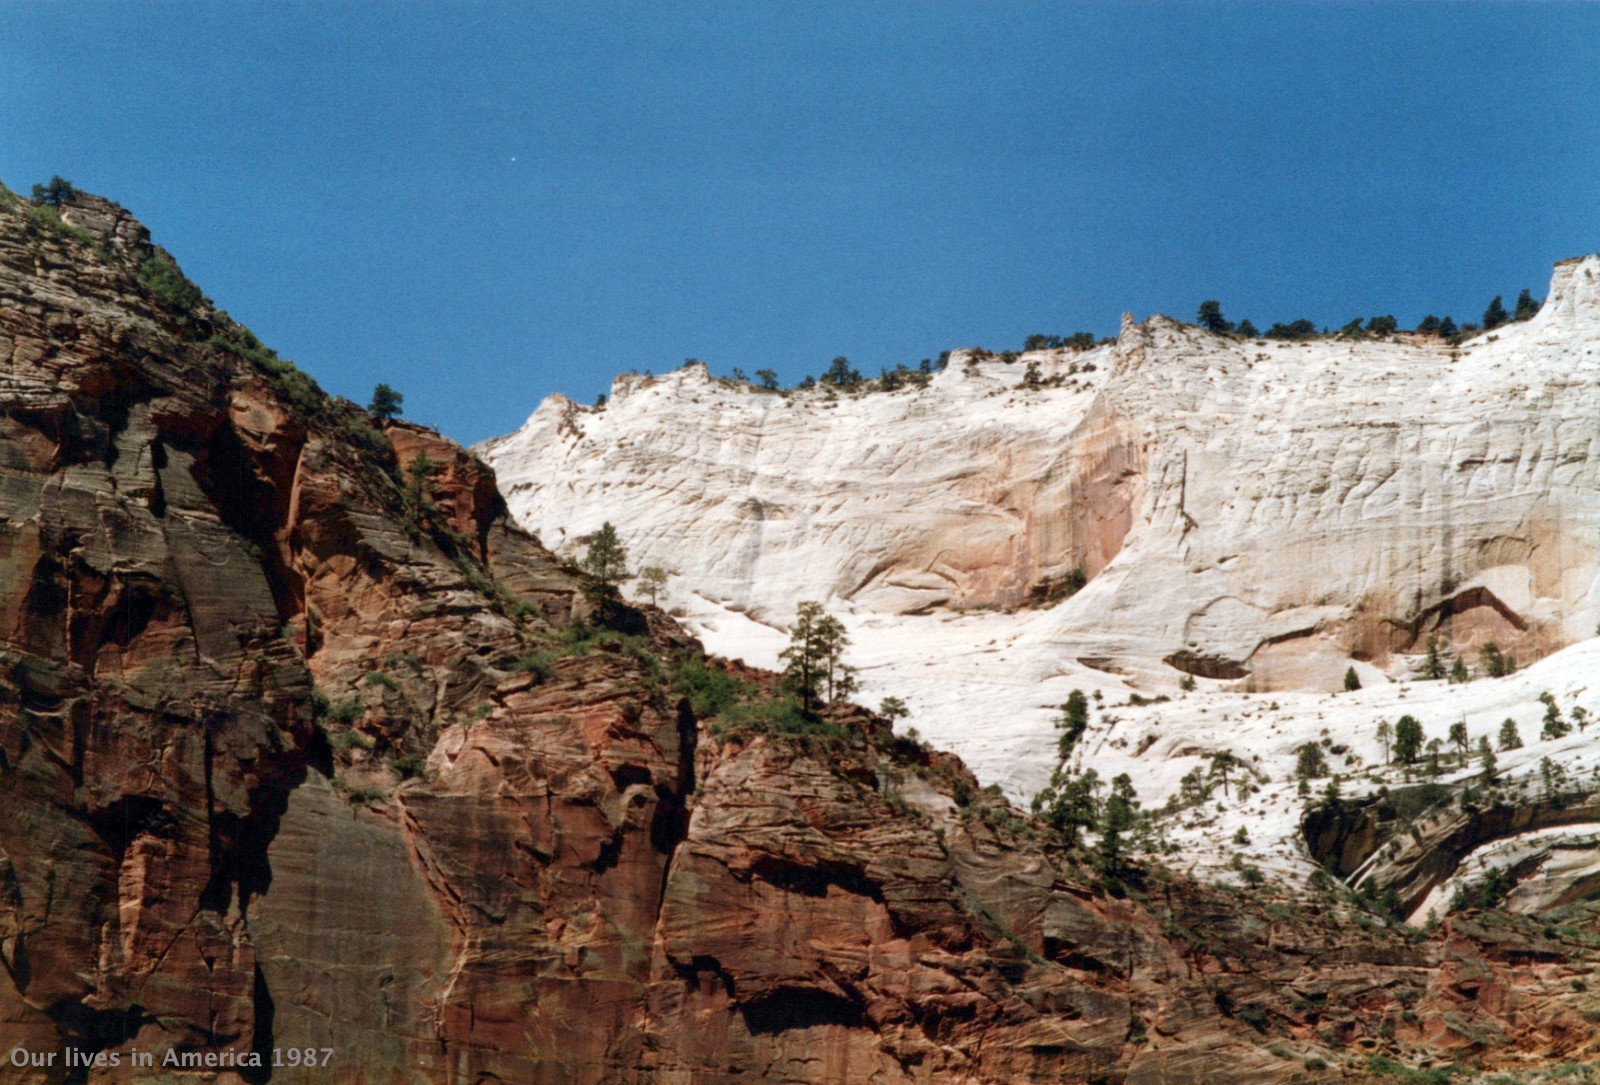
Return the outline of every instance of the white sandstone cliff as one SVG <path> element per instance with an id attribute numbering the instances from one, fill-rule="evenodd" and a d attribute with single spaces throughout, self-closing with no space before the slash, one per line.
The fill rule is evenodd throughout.
<path id="1" fill-rule="evenodd" d="M 656 563 L 675 573 L 666 601 L 713 650 L 772 667 L 798 601 L 820 599 L 850 627 L 866 695 L 906 698 L 919 730 L 1019 796 L 1037 791 L 1053 768 L 1053 709 L 1073 687 L 1100 691 L 1105 705 L 1177 691 L 1186 674 L 1199 678 L 1200 691 L 1170 705 L 1100 711 L 1090 740 L 1103 777 L 1130 770 L 1148 804 L 1166 799 L 1185 770 L 1224 746 L 1259 759 L 1262 773 L 1284 782 L 1298 746 L 1332 723 L 1374 762 L 1373 723 L 1394 698 L 1441 702 L 1430 735 L 1465 717 L 1477 737 L 1506 714 L 1487 682 L 1448 691 L 1400 686 L 1430 636 L 1471 663 L 1490 640 L 1526 664 L 1594 634 L 1600 605 L 1600 255 L 1559 263 L 1541 313 L 1454 347 L 1426 337 L 1295 343 L 1232 340 L 1160 317 L 1125 324 L 1115 345 L 1032 353 L 1011 364 L 957 352 L 927 388 L 865 394 L 758 391 L 691 366 L 661 377 L 620 376 L 604 409 L 550 396 L 518 432 L 480 445 L 516 518 L 555 550 L 578 555 L 583 538 L 608 519 L 616 525 L 636 567 Z M 1085 590 L 1051 608 L 1026 609 L 1080 567 L 1090 578 Z M 1552 681 L 1593 711 L 1586 685 L 1553 659 Z M 1352 662 L 1369 690 L 1331 698 Z M 1250 692 L 1272 691 L 1290 707 L 1269 712 Z M 1051 387 L 1024 386 L 1030 360 Z M 1283 818 L 1304 805 L 1284 790 Z M 1522 730 L 1538 733 L 1536 701 Z"/>

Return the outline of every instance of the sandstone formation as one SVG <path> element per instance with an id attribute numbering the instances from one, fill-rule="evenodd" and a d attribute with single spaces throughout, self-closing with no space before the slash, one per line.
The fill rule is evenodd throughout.
<path id="1" fill-rule="evenodd" d="M 1426 939 L 1374 921 L 1331 892 L 1298 904 L 1204 886 L 1155 868 L 1107 882 L 978 783 L 956 759 L 891 735 L 885 723 L 847 705 L 797 730 L 762 722 L 771 676 L 700 660 L 696 643 L 659 610 L 593 606 L 572 570 L 509 522 L 486 467 L 433 433 L 374 420 L 323 393 L 193 290 L 124 210 L 83 195 L 55 214 L 0 193 L 0 1051 L 118 1056 L 100 1069 L 4 1066 L 6 1082 L 676 1083 L 1274 1082 L 1363 1079 L 1369 1054 L 1514 1068 L 1594 1055 L 1600 1002 L 1578 981 L 1597 960 L 1589 905 L 1558 928 L 1468 912 Z M 330 1066 L 183 1072 L 130 1065 L 136 1051 L 226 1054 L 236 1062 L 288 1048 L 331 1048 Z M 704 702 L 710 688 L 738 691 L 746 716 Z"/>
<path id="2" fill-rule="evenodd" d="M 1186 674 L 1233 690 L 1338 689 L 1351 664 L 1371 683 L 1407 674 L 1430 636 L 1472 655 L 1489 641 L 1526 663 L 1592 634 L 1600 617 L 1600 469 L 1592 421 L 1600 409 L 1600 255 L 1559 263 L 1540 314 L 1454 347 L 1433 336 L 1281 342 L 1234 340 L 1160 317 L 1125 325 L 1114 345 L 1024 354 L 1012 361 L 958 350 L 928 387 L 867 394 L 762 391 L 691 366 L 661 377 L 620 376 L 602 410 L 549 396 L 520 430 L 478 449 L 495 468 L 514 516 L 559 553 L 571 552 L 605 519 L 615 523 L 637 560 L 676 571 L 677 606 L 712 648 L 770 666 L 775 642 L 749 621 L 783 629 L 801 599 L 821 599 L 860 629 L 869 690 L 921 698 L 918 723 L 993 779 L 1037 787 L 1041 777 L 1015 767 L 1048 731 L 1038 711 L 1109 672 L 1147 694 L 1173 691 Z M 970 689 L 970 672 L 999 669 L 977 650 L 987 643 L 1006 653 L 1004 671 L 1038 684 L 1064 675 L 1058 695 L 1007 707 L 1019 731 L 1002 739 L 962 726 L 996 690 Z M 1075 568 L 1089 577 L 1087 589 L 1043 613 L 954 627 L 961 611 L 1012 609 L 1058 593 Z"/>

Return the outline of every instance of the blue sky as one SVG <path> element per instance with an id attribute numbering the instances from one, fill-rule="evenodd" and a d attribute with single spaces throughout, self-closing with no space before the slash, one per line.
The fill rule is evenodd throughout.
<path id="1" fill-rule="evenodd" d="M 55 173 L 127 205 L 217 302 L 331 390 L 364 402 L 378 380 L 404 391 L 407 415 L 469 442 L 513 429 L 552 390 L 591 402 L 618 370 L 670 370 L 692 355 L 722 371 L 773 367 L 788 384 L 843 354 L 866 372 L 964 345 L 1014 349 L 1029 332 L 1114 334 L 1123 310 L 1191 318 L 1201 299 L 1218 297 L 1230 318 L 1337 323 L 1391 311 L 1408 327 L 1428 311 L 1477 320 L 1491 295 L 1544 290 L 1553 260 L 1600 249 L 1600 5 L 857 3 L 847 4 L 13 3 L 0 38 L 0 178 L 19 191 Z"/>

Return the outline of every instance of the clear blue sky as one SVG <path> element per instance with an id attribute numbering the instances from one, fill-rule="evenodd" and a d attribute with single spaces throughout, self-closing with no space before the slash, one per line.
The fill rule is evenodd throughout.
<path id="1" fill-rule="evenodd" d="M 1477 320 L 1491 294 L 1545 289 L 1553 260 L 1600 248 L 1600 5 L 859 3 L 841 4 L 46 3 L 11 0 L 0 40 L 0 178 L 19 191 L 56 173 L 130 207 L 218 303 L 331 390 L 364 402 L 378 380 L 404 391 L 408 415 L 468 442 L 513 429 L 552 390 L 590 401 L 622 369 L 667 371 L 694 355 L 718 370 L 774 368 L 790 383 L 842 353 L 867 372 L 964 344 L 1014 349 L 1028 333 L 1115 332 L 1122 310 L 1192 318 L 1200 300 L 1216 296 L 1232 319 L 1340 322 L 1391 311 L 1407 326 L 1429 311 Z"/>

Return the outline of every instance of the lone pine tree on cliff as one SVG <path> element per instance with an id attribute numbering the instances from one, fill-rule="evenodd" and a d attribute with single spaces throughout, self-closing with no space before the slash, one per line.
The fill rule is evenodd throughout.
<path id="1" fill-rule="evenodd" d="M 614 600 L 618 593 L 618 585 L 629 577 L 626 552 L 613 525 L 607 520 L 590 539 L 582 567 L 590 579 L 584 590 L 598 605 Z"/>
<path id="2" fill-rule="evenodd" d="M 367 409 L 374 416 L 385 421 L 390 421 L 396 418 L 402 413 L 403 395 L 385 383 L 380 383 L 375 388 Z"/>

